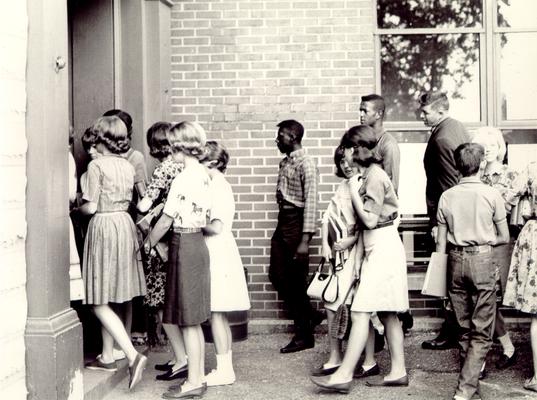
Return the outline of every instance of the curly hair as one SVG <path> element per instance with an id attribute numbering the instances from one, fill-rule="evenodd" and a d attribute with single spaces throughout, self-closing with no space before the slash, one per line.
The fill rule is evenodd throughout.
<path id="1" fill-rule="evenodd" d="M 151 156 L 159 160 L 166 158 L 167 156 L 171 154 L 171 147 L 167 137 L 168 133 L 173 125 L 167 122 L 160 121 L 155 123 L 147 130 L 146 137 L 147 143 L 149 147 Z"/>
<path id="2" fill-rule="evenodd" d="M 215 168 L 223 173 L 226 171 L 229 160 L 229 154 L 225 147 L 215 141 L 206 141 L 206 154 L 202 161 L 217 161 L 213 168 Z"/>
<path id="3" fill-rule="evenodd" d="M 183 121 L 173 126 L 167 134 L 168 140 L 172 148 L 172 152 L 180 152 L 198 158 L 198 160 L 202 160 L 205 156 L 205 152 L 206 134 L 203 128 L 197 122 Z"/>
<path id="4" fill-rule="evenodd" d="M 97 143 L 101 143 L 111 152 L 115 154 L 120 154 L 126 152 L 130 147 L 130 142 L 128 136 L 127 128 L 124 123 L 119 117 L 113 116 L 99 117 L 92 126 L 92 128 L 97 134 Z"/>
<path id="5" fill-rule="evenodd" d="M 81 140 L 83 147 L 86 152 L 89 152 L 90 148 L 94 146 L 97 142 L 97 138 L 98 134 L 97 133 L 94 129 L 93 126 L 89 126 L 84 132 L 81 138 Z"/>
<path id="6" fill-rule="evenodd" d="M 359 160 L 356 155 L 356 151 L 355 150 L 353 158 L 355 162 L 367 167 L 373 163 L 381 163 L 382 161 L 373 151 L 377 144 L 377 139 L 374 130 L 370 127 L 366 125 L 358 125 L 350 128 L 344 135 L 341 140 L 340 146 L 347 148 L 353 148 L 362 147 L 368 149 L 371 155 L 365 160 Z"/>
<path id="7" fill-rule="evenodd" d="M 124 111 L 120 109 L 112 109 L 107 111 L 102 115 L 105 116 L 115 116 L 121 119 L 125 125 L 127 129 L 127 135 L 129 140 L 132 138 L 133 128 L 132 126 L 133 122 L 131 115 L 125 111 Z"/>

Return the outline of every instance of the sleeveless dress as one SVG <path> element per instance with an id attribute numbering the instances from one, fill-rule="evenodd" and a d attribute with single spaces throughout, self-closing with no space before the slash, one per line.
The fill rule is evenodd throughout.
<path id="1" fill-rule="evenodd" d="M 135 226 L 127 211 L 131 200 L 134 183 L 134 169 L 129 162 L 120 156 L 106 155 L 90 162 L 86 176 L 83 199 L 97 204 L 97 212 L 92 218 L 89 224 L 84 246 L 83 261 L 83 278 L 86 290 L 84 303 L 97 305 L 111 302 L 118 303 L 129 301 L 134 297 L 144 295 L 146 291 L 145 279 L 139 252 Z"/>
<path id="2" fill-rule="evenodd" d="M 235 205 L 232 190 L 230 185 L 221 173 L 217 173 L 212 179 L 210 186 L 213 203 L 210 220 L 219 219 L 223 224 L 222 232 L 216 235 L 205 236 L 206 245 L 209 251 L 210 259 L 211 293 L 211 311 L 220 312 L 248 310 L 250 306 L 247 284 L 241 258 L 231 229 L 235 212 Z"/>

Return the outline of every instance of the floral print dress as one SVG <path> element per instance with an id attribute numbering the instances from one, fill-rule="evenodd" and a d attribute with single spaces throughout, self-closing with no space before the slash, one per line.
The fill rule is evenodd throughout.
<path id="1" fill-rule="evenodd" d="M 167 158 L 155 168 L 150 181 L 147 187 L 145 196 L 151 199 L 155 207 L 166 200 L 173 180 L 183 169 L 183 165 L 175 162 L 171 158 Z M 164 297 L 166 278 L 167 263 L 163 262 L 161 258 L 156 254 L 151 255 L 147 255 L 146 272 L 146 277 L 147 293 L 144 299 L 144 303 L 151 307 L 158 308 L 162 308 L 164 301 Z"/>
<path id="2" fill-rule="evenodd" d="M 530 216 L 519 235 L 515 245 L 511 261 L 503 304 L 509 306 L 526 313 L 537 314 L 537 219 L 537 163 L 532 162 L 516 181 L 522 182 L 522 194 L 528 195 L 530 202 Z"/>

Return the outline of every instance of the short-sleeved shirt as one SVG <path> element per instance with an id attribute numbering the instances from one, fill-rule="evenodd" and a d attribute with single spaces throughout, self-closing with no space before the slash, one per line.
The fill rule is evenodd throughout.
<path id="1" fill-rule="evenodd" d="M 183 164 L 175 162 L 172 158 L 167 158 L 156 166 L 153 172 L 151 179 L 146 188 L 145 196 L 152 200 L 154 202 L 158 199 L 165 199 L 167 196 L 173 180 L 183 169 Z"/>
<path id="2" fill-rule="evenodd" d="M 316 229 L 316 219 L 318 171 L 314 160 L 306 155 L 304 149 L 299 149 L 292 152 L 280 161 L 276 196 L 279 203 L 285 201 L 299 207 L 304 209 L 303 218 L 303 228 L 302 232 L 314 233 Z"/>
<path id="3" fill-rule="evenodd" d="M 480 178 L 476 176 L 461 178 L 459 184 L 445 191 L 441 196 L 439 202 L 437 216 L 438 226 L 447 225 L 447 238 L 449 243 L 458 246 L 466 246 L 490 244 L 494 243 L 496 239 L 496 225 L 506 220 L 506 212 L 503 198 L 498 190 L 481 182 Z"/>
<path id="4" fill-rule="evenodd" d="M 97 204 L 97 212 L 127 211 L 132 197 L 135 171 L 133 166 L 127 160 L 120 156 L 116 155 L 103 155 L 103 156 L 91 161 L 88 167 L 86 174 L 85 184 L 83 188 L 83 199 Z"/>
<path id="5" fill-rule="evenodd" d="M 200 164 L 194 164 L 187 167 L 175 177 L 172 183 L 163 212 L 167 215 L 173 218 L 173 227 L 178 228 L 200 228 L 205 227 L 208 214 L 211 207 L 210 179 L 204 166 Z"/>
<path id="6" fill-rule="evenodd" d="M 121 155 L 131 163 L 135 170 L 135 176 L 134 183 L 136 184 L 142 182 L 146 183 L 148 179 L 147 178 L 147 172 L 146 168 L 145 159 L 142 153 L 131 148 L 126 152 Z"/>
<path id="7" fill-rule="evenodd" d="M 359 194 L 364 204 L 364 210 L 372 213 L 378 215 L 378 224 L 394 220 L 398 215 L 398 203 L 396 194 L 392 183 L 386 172 L 377 164 L 373 164 L 367 168 L 363 176 L 363 182 Z"/>
<path id="8" fill-rule="evenodd" d="M 392 182 L 396 193 L 398 192 L 400 164 L 400 149 L 397 140 L 389 133 L 385 132 L 379 139 L 375 148 L 374 149 L 375 154 L 382 159 L 381 166 L 388 175 Z"/>

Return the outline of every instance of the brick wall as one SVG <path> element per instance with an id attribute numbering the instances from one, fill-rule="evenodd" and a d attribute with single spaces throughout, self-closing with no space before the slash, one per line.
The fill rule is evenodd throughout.
<path id="1" fill-rule="evenodd" d="M 24 333 L 27 312 L 26 293 L 25 237 L 26 233 L 25 210 L 25 195 L 26 179 L 25 156 L 26 152 L 25 121 L 26 96 L 25 92 L 26 78 L 27 27 L 26 1 L 4 2 L 0 5 L 0 56 L 1 61 L 0 76 L 0 143 L 0 199 L 0 322 L 0 346 L 2 357 L 0 364 L 0 399 L 19 399 L 26 398 Z"/>
<path id="2" fill-rule="evenodd" d="M 196 120 L 205 127 L 210 138 L 221 141 L 230 150 L 231 160 L 227 175 L 234 188 L 237 212 L 234 227 L 244 264 L 248 268 L 253 318 L 272 318 L 281 316 L 281 303 L 268 280 L 270 241 L 275 225 L 277 213 L 274 194 L 280 155 L 274 143 L 277 122 L 291 118 L 300 121 L 306 128 L 303 144 L 309 154 L 317 158 L 320 174 L 320 210 L 324 210 L 339 180 L 334 176 L 333 151 L 345 129 L 358 123 L 358 107 L 360 96 L 372 92 L 374 85 L 373 15 L 370 1 L 321 1 L 176 0 L 172 12 L 171 32 L 172 58 L 172 120 Z M 319 234 L 314 240 L 313 254 L 318 254 Z"/>

